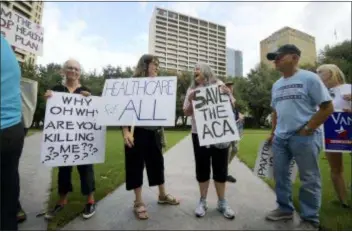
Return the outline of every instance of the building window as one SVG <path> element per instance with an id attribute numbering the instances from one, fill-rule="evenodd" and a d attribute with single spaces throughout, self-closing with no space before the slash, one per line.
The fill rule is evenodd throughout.
<path id="1" fill-rule="evenodd" d="M 217 29 L 217 25 L 213 24 L 214 23 L 209 23 L 209 28 L 217 30 L 215 29 Z"/>
<path id="2" fill-rule="evenodd" d="M 21 59 L 24 59 L 25 57 L 25 55 L 21 53 L 20 53 L 17 51 L 15 51 L 16 58 L 17 57 Z"/>
<path id="3" fill-rule="evenodd" d="M 198 20 L 193 18 L 190 18 L 190 22 L 194 24 L 197 24 L 198 26 Z"/>
<path id="4" fill-rule="evenodd" d="M 172 12 L 168 12 L 168 17 L 173 19 L 177 19 L 177 15 L 176 14 Z"/>
<path id="5" fill-rule="evenodd" d="M 180 15 L 179 17 L 181 21 L 188 22 L 188 17 L 186 16 Z"/>
<path id="6" fill-rule="evenodd" d="M 158 10 L 158 14 L 166 17 L 167 16 L 167 12 L 165 10 L 159 9 Z"/>
<path id="7" fill-rule="evenodd" d="M 225 32 L 225 27 L 221 26 L 218 26 L 219 31 Z"/>
<path id="8" fill-rule="evenodd" d="M 200 23 L 200 25 L 204 27 L 208 27 L 208 23 L 204 21 L 201 20 Z"/>
<path id="9" fill-rule="evenodd" d="M 24 8 L 28 11 L 29 11 L 30 13 L 32 8 L 27 5 L 28 2 L 26 1 L 27 2 L 20 1 L 16 1 L 17 4 Z"/>
<path id="10" fill-rule="evenodd" d="M 20 15 L 28 19 L 30 18 L 30 15 L 19 8 L 15 5 L 13 5 L 13 10 Z"/>

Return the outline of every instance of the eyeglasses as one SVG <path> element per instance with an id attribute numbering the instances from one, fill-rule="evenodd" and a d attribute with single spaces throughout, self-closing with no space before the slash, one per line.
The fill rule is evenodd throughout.
<path id="1" fill-rule="evenodd" d="M 81 70 L 79 68 L 71 66 L 67 66 L 66 69 L 70 71 L 74 71 L 78 72 Z"/>

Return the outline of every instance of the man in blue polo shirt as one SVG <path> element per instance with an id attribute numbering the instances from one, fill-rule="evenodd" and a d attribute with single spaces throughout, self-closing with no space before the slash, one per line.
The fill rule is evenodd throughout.
<path id="1" fill-rule="evenodd" d="M 24 141 L 24 128 L 21 120 L 22 114 L 20 82 L 21 74 L 19 64 L 11 47 L 1 34 L 1 108 L 1 206 L 0 204 L 1 212 L 0 230 L 17 230 L 17 203 L 19 195 L 19 173 L 18 171 L 19 159 L 21 155 Z"/>

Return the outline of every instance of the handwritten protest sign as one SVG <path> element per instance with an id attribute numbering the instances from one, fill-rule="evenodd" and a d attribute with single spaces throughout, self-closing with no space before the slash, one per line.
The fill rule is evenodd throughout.
<path id="1" fill-rule="evenodd" d="M 323 126 L 323 146 L 325 151 L 330 152 L 352 152 L 352 114 L 347 112 L 334 112 L 325 122 Z"/>
<path id="2" fill-rule="evenodd" d="M 99 113 L 97 121 L 100 125 L 131 126 L 129 125 L 142 126 L 174 126 L 175 124 L 176 103 L 177 81 L 177 77 L 159 77 L 155 78 L 138 78 L 116 79 L 109 79 L 105 81 L 105 83 L 102 96 L 99 101 L 98 108 Z"/>
<path id="3" fill-rule="evenodd" d="M 272 150 L 271 145 L 268 144 L 265 140 L 260 146 L 257 157 L 254 169 L 254 173 L 258 176 L 261 177 L 265 177 L 269 179 L 274 179 L 274 175 L 273 160 L 274 159 Z M 296 178 L 298 170 L 295 160 L 292 160 L 289 166 L 289 172 L 291 181 L 294 182 Z"/>
<path id="4" fill-rule="evenodd" d="M 90 97 L 85 97 L 81 95 L 75 94 L 62 93 L 54 92 L 52 97 L 48 99 L 46 109 L 41 152 L 41 162 L 48 166 L 67 166 L 87 164 L 98 163 L 104 162 L 105 152 L 105 140 L 106 128 L 96 124 L 97 111 L 96 106 L 96 102 L 99 97 L 92 96 Z"/>
<path id="5" fill-rule="evenodd" d="M 5 6 L 5 5 L 1 4 L 1 32 L 9 43 L 14 46 L 37 55 L 43 55 L 43 43 L 44 31 L 42 27 L 38 24 L 37 24 L 23 16 L 19 14 Z"/>
<path id="6" fill-rule="evenodd" d="M 219 86 L 214 85 L 195 90 L 195 99 L 196 100 L 192 101 L 197 130 L 199 141 L 200 146 L 203 146 L 240 140 L 239 133 L 238 131 L 229 96 L 221 91 Z"/>

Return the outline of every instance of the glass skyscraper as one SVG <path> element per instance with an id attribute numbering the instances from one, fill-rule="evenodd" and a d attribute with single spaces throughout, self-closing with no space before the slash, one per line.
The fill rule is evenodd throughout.
<path id="1" fill-rule="evenodd" d="M 226 61 L 227 76 L 236 77 L 242 77 L 243 75 L 243 58 L 242 51 L 236 50 L 231 48 L 227 48 L 226 50 L 226 54 L 227 62 Z"/>

